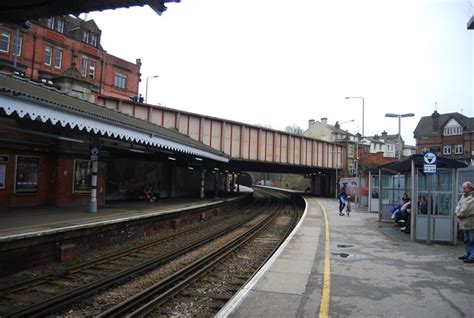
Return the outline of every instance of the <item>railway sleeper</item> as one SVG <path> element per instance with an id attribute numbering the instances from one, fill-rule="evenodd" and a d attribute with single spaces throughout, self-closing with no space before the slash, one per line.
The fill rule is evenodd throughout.
<path id="1" fill-rule="evenodd" d="M 103 270 L 97 269 L 99 268 L 95 269 L 89 268 L 90 269 L 85 269 L 80 273 L 84 273 L 97 277 L 101 277 L 105 274 Z"/>
<path id="2" fill-rule="evenodd" d="M 53 285 L 57 285 L 65 287 L 73 287 L 77 286 L 77 283 L 70 280 L 59 280 L 57 279 L 53 281 L 49 281 L 48 283 Z"/>
<path id="3" fill-rule="evenodd" d="M 35 291 L 40 293 L 44 293 L 52 295 L 56 295 L 62 291 L 58 288 L 54 286 L 52 286 L 49 282 L 48 285 L 40 285 L 34 286 L 29 289 L 31 291 Z"/>
<path id="4" fill-rule="evenodd" d="M 181 293 L 182 296 L 189 297 L 204 297 L 211 298 L 217 300 L 221 300 L 226 302 L 232 297 L 231 295 L 215 294 L 209 293 L 205 293 L 188 291 L 186 292 Z"/>

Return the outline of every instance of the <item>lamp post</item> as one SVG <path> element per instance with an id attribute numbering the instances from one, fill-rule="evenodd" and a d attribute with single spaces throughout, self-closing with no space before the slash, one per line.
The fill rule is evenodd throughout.
<path id="1" fill-rule="evenodd" d="M 402 150 L 401 147 L 401 118 L 410 117 L 412 117 L 416 115 L 414 113 L 396 114 L 391 113 L 387 113 L 386 112 L 385 117 L 397 118 L 398 116 L 398 159 L 400 159 Z"/>
<path id="2" fill-rule="evenodd" d="M 152 78 L 156 78 L 160 76 L 159 75 L 155 75 L 153 76 L 147 77 L 146 80 L 146 84 L 145 99 L 145 103 L 147 103 L 148 89 L 148 80 Z"/>
<path id="3" fill-rule="evenodd" d="M 354 97 L 349 96 L 344 98 L 347 99 L 361 99 L 362 101 L 362 137 L 364 137 L 365 136 L 364 131 L 364 97 L 360 96 L 352 96 Z"/>

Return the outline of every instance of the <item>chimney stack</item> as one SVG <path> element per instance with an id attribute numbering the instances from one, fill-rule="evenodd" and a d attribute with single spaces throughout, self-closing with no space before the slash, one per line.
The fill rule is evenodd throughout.
<path id="1" fill-rule="evenodd" d="M 433 132 L 437 132 L 439 129 L 439 120 L 440 114 L 435 110 L 431 116 L 432 118 L 432 126 Z"/>

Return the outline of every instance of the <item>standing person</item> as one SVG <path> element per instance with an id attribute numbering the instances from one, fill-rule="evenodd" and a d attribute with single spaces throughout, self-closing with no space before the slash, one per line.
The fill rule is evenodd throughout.
<path id="1" fill-rule="evenodd" d="M 344 215 L 343 210 L 346 205 L 347 197 L 346 189 L 347 187 L 347 182 L 344 182 L 342 187 L 341 190 L 338 195 L 339 201 L 339 215 L 342 216 Z"/>
<path id="2" fill-rule="evenodd" d="M 455 210 L 455 214 L 459 221 L 460 228 L 464 233 L 464 246 L 465 250 L 463 256 L 458 258 L 462 260 L 466 263 L 474 263 L 474 195 L 472 183 L 469 181 L 467 181 L 462 184 L 463 194 L 458 202 Z"/>

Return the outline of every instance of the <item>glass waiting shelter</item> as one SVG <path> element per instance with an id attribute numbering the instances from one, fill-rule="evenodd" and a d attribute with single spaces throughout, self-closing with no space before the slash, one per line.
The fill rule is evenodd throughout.
<path id="1" fill-rule="evenodd" d="M 434 241 L 456 243 L 457 239 L 457 223 L 454 212 L 459 196 L 457 169 L 467 167 L 466 163 L 442 157 L 436 157 L 436 170 L 432 172 L 424 172 L 424 155 L 416 154 L 391 163 L 379 166 L 369 171 L 369 193 L 372 193 L 372 203 L 369 208 L 372 212 L 378 212 L 380 221 L 391 221 L 391 209 L 400 203 L 403 194 L 407 193 L 411 199 L 411 210 L 409 223 L 411 240 L 424 240 L 428 242 Z"/>

